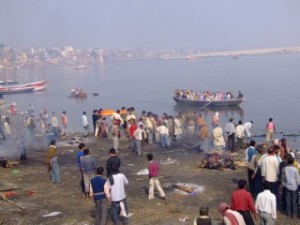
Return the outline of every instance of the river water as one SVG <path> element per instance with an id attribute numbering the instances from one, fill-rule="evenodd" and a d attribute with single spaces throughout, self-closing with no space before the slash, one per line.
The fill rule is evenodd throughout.
<path id="1" fill-rule="evenodd" d="M 109 63 L 89 65 L 87 69 L 82 71 L 75 70 L 74 66 L 49 66 L 44 69 L 40 68 L 34 68 L 27 70 L 18 70 L 12 74 L 4 73 L 5 77 L 13 77 L 21 83 L 44 79 L 48 80 L 47 91 L 24 94 L 8 95 L 4 97 L 9 105 L 14 100 L 17 104 L 17 108 L 24 111 L 28 108 L 29 104 L 33 105 L 37 114 L 44 108 L 48 109 L 49 113 L 56 112 L 59 117 L 62 111 L 66 109 L 69 119 L 69 130 L 81 130 L 81 115 L 84 110 L 90 115 L 93 109 L 117 109 L 123 106 L 127 107 L 134 106 L 139 114 L 143 110 L 150 111 L 160 114 L 164 112 L 174 115 L 176 112 L 190 110 L 203 112 L 209 121 L 215 111 L 198 108 L 187 109 L 178 107 L 173 100 L 172 96 L 175 89 L 211 90 L 216 91 L 232 91 L 235 95 L 240 89 L 247 100 L 238 108 L 220 110 L 220 121 L 223 128 L 229 117 L 233 117 L 236 121 L 240 119 L 244 121 L 254 120 L 253 130 L 256 135 L 263 134 L 266 123 L 269 117 L 273 117 L 277 130 L 289 134 L 299 134 L 300 108 L 299 100 L 300 92 L 300 54 L 276 54 L 277 55 L 242 56 L 237 59 L 227 57 L 207 58 L 193 61 L 183 60 L 162 60 Z M 87 99 L 79 99 L 69 98 L 70 90 L 75 87 L 84 89 L 88 94 Z M 100 93 L 94 97 L 93 93 Z"/>

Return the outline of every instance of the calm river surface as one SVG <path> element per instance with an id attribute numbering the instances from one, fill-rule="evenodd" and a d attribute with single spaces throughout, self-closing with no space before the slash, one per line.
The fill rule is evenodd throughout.
<path id="1" fill-rule="evenodd" d="M 40 68 L 35 68 L 28 70 L 20 70 L 11 74 L 1 74 L 7 76 L 11 76 L 18 79 L 19 83 L 28 82 L 44 79 L 44 73 L 48 82 L 47 90 L 41 92 L 4 96 L 8 104 L 15 101 L 19 110 L 26 110 L 29 104 L 33 105 L 37 113 L 46 108 L 50 113 L 55 111 L 60 118 L 61 111 L 66 110 L 69 118 L 69 129 L 74 130 L 81 130 L 81 115 L 84 110 L 90 115 L 93 109 L 105 108 L 110 109 L 116 109 L 122 107 L 134 106 L 139 114 L 143 110 L 150 111 L 160 114 L 164 112 L 171 114 L 187 110 L 176 106 L 172 96 L 175 89 L 184 89 L 222 91 L 232 91 L 235 95 L 240 89 L 247 100 L 241 105 L 241 109 L 220 110 L 220 120 L 223 128 L 229 117 L 234 117 L 235 121 L 241 119 L 245 121 L 254 120 L 253 130 L 257 135 L 263 134 L 266 123 L 269 117 L 273 117 L 278 131 L 282 131 L 286 134 L 299 133 L 300 113 L 299 97 L 300 93 L 300 54 L 276 54 L 278 55 L 242 56 L 236 59 L 230 57 L 208 58 L 193 61 L 181 60 L 118 62 L 120 63 L 105 63 L 101 65 L 89 65 L 86 71 L 76 71 L 73 66 L 49 66 L 44 70 Z M 76 87 L 84 89 L 88 94 L 88 98 L 81 100 L 68 97 L 71 89 Z M 205 115 L 210 122 L 214 111 L 204 110 Z M 203 109 L 192 108 L 193 111 L 203 111 Z M 92 93 L 100 93 L 93 97 Z"/>

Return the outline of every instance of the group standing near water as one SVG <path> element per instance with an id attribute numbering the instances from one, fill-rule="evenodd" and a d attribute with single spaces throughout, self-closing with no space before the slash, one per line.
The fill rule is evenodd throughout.
<path id="1" fill-rule="evenodd" d="M 210 148 L 210 140 L 213 140 L 213 148 L 221 150 L 225 148 L 229 152 L 244 152 L 248 169 L 247 171 L 248 181 L 240 179 L 238 183 L 238 189 L 232 194 L 231 204 L 221 203 L 218 208 L 225 224 L 254 224 L 251 214 L 256 218 L 257 213 L 260 217 L 261 224 L 275 224 L 279 202 L 282 209 L 290 218 L 297 218 L 297 191 L 300 185 L 299 168 L 294 152 L 290 149 L 285 139 L 274 139 L 275 125 L 272 118 L 269 118 L 266 128 L 266 143 L 257 146 L 254 139 L 250 141 L 250 146 L 246 149 L 245 138 L 253 138 L 251 132 L 253 121 L 245 122 L 239 121 L 236 125 L 231 117 L 225 127 L 224 133 L 217 113 L 212 119 L 213 130 L 210 134 L 208 123 L 202 115 L 197 113 L 180 113 L 174 117 L 165 113 L 160 117 L 155 113 L 143 111 L 138 118 L 132 106 L 126 110 L 118 110 L 109 117 L 113 123 L 110 129 L 102 110 L 94 110 L 92 115 L 94 131 L 91 135 L 87 115 L 84 111 L 81 118 L 84 136 L 94 136 L 102 138 L 112 137 L 112 147 L 109 151 L 110 156 L 106 164 L 107 178 L 104 177 L 104 166 L 97 166 L 94 158 L 90 155 L 90 151 L 83 142 L 78 146 L 77 161 L 80 173 L 81 187 L 86 197 L 93 196 L 96 209 L 96 224 L 105 224 L 109 199 L 111 210 L 111 217 L 114 224 L 119 224 L 121 219 L 126 225 L 130 216 L 125 189 L 125 185 L 130 185 L 125 174 L 119 172 L 121 162 L 117 155 L 123 149 L 119 149 L 119 140 L 122 136 L 131 139 L 131 149 L 139 156 L 143 155 L 142 147 L 147 144 L 159 143 L 162 148 L 170 148 L 172 143 L 182 140 L 184 134 L 189 133 L 198 137 L 199 141 L 196 145 L 196 149 L 207 153 Z M 57 141 L 61 135 L 68 135 L 67 124 L 68 124 L 67 113 L 63 110 L 60 123 L 55 113 L 53 112 L 49 122 L 47 110 L 43 110 L 37 118 L 34 114 L 34 108 L 30 104 L 24 125 L 27 129 L 30 138 L 35 138 L 36 134 L 47 136 L 50 143 L 46 159 L 52 183 L 61 184 L 61 178 L 59 173 Z M 153 188 L 157 187 L 161 198 L 166 202 L 166 196 L 158 181 L 159 169 L 159 163 L 153 160 L 153 155 L 148 153 L 147 158 L 149 162 L 149 192 L 148 199 L 153 199 Z M 208 209 L 200 211 L 200 217 L 195 219 L 195 224 L 203 224 L 203 218 L 207 224 L 211 224 L 211 219 L 208 214 Z M 9 138 L 5 124 L 10 122 L 5 118 L 1 117 L 1 134 L 4 140 Z M 251 193 L 246 191 L 247 182 Z M 256 198 L 255 204 L 252 197 Z M 10 117 L 15 118 L 15 114 Z"/>

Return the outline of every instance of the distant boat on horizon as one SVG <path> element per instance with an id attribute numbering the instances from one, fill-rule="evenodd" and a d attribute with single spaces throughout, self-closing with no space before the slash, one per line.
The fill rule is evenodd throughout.
<path id="1" fill-rule="evenodd" d="M 75 68 L 75 70 L 86 70 L 87 69 L 87 65 L 77 65 Z"/>

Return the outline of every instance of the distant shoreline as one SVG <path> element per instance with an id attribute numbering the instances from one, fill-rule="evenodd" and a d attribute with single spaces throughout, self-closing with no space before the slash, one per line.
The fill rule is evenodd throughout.
<path id="1" fill-rule="evenodd" d="M 29 69 L 33 67 L 42 67 L 54 65 L 65 66 L 73 66 L 75 70 L 85 70 L 88 64 L 103 64 L 113 62 L 129 62 L 141 60 L 191 60 L 195 60 L 212 57 L 232 57 L 233 59 L 237 59 L 242 56 L 255 55 L 280 54 L 300 53 L 300 46 L 293 46 L 289 47 L 260 48 L 252 49 L 235 50 L 217 51 L 209 51 L 205 52 L 199 51 L 193 53 L 189 53 L 185 51 L 172 51 L 166 50 L 154 51 L 150 50 L 141 51 L 127 50 L 121 51 L 116 55 L 114 51 L 101 49 L 99 52 L 98 57 L 93 58 L 88 50 L 78 50 L 70 46 L 69 52 L 63 48 L 59 50 L 55 48 L 58 52 L 56 57 L 42 58 L 40 53 L 47 54 L 48 50 L 43 48 L 39 49 L 35 49 L 34 53 L 16 51 L 10 48 L 4 49 L 2 59 L 0 56 L 0 71 L 20 69 Z M 15 55 L 12 56 L 11 51 L 15 51 Z"/>
<path id="2" fill-rule="evenodd" d="M 185 56 L 171 57 L 173 56 L 163 58 L 169 60 L 174 59 L 178 59 L 195 60 L 200 58 L 217 57 L 224 57 L 228 56 L 233 57 L 238 57 L 246 55 L 263 55 L 268 54 L 289 53 L 299 53 L 300 51 L 300 47 L 298 46 L 293 46 L 295 47 L 290 47 L 270 48 L 262 48 L 254 49 L 236 50 L 224 51 L 212 52 L 208 52 L 193 54 Z"/>

